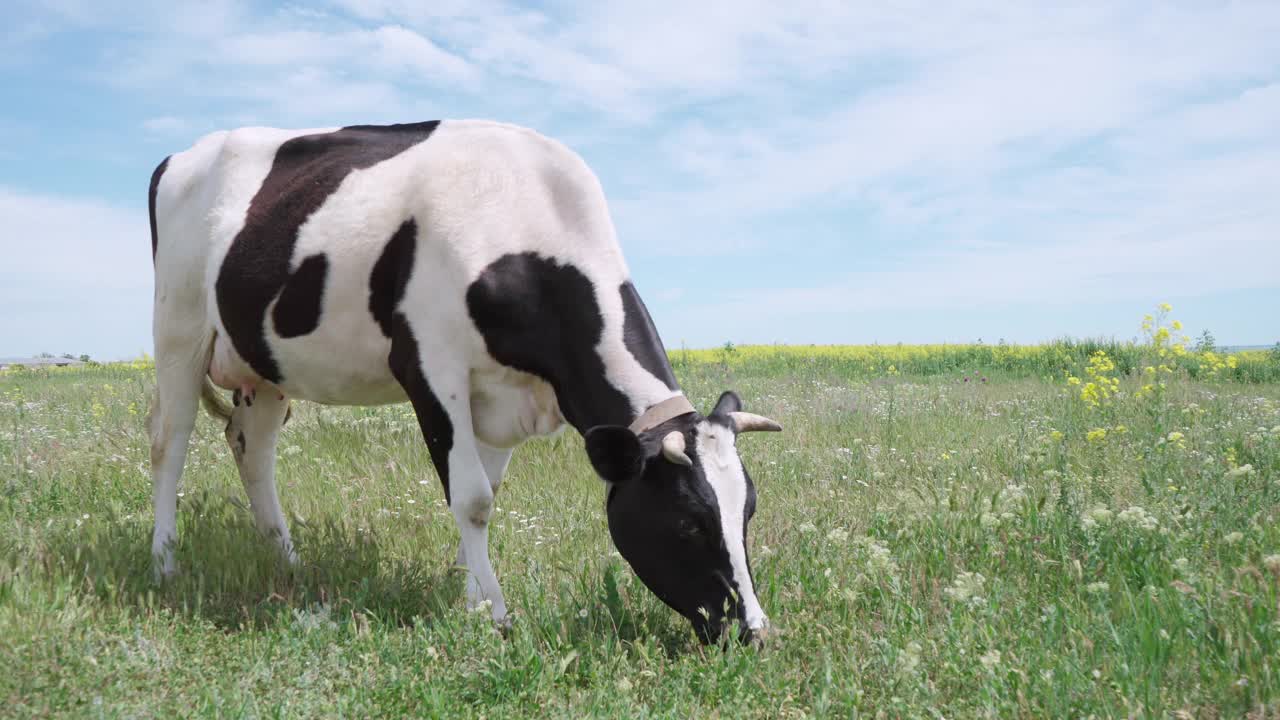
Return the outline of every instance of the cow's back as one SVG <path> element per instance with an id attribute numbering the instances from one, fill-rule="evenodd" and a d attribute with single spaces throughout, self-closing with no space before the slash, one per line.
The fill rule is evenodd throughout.
<path id="1" fill-rule="evenodd" d="M 276 383 L 295 396 L 331 402 L 391 401 L 401 398 L 386 370 L 389 328 L 377 312 L 400 309 L 413 320 L 426 353 L 450 355 L 445 360 L 479 366 L 491 361 L 467 316 L 465 289 L 489 266 L 504 256 L 531 252 L 578 267 L 612 287 L 627 277 L 598 181 L 580 158 L 562 145 L 525 128 L 483 121 L 445 121 L 402 125 L 309 130 L 246 128 L 205 136 L 189 150 L 170 157 L 157 189 L 157 289 L 164 275 L 204 289 L 203 306 L 212 329 L 227 342 L 220 348 L 228 385 L 248 374 Z"/>

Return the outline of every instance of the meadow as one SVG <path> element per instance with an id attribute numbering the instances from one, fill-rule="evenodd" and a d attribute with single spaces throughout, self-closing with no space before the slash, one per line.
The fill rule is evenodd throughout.
<path id="1" fill-rule="evenodd" d="M 220 426 L 205 416 L 197 424 L 179 502 L 179 576 L 159 586 L 151 581 L 149 452 L 143 422 L 154 382 L 147 361 L 0 374 L 0 715 L 12 717 L 827 717 L 1268 717 L 1280 710 L 1280 353 L 1225 354 L 1190 350 L 1173 322 L 1156 312 L 1136 343 L 1060 342 L 1039 346 L 732 347 L 670 352 L 678 377 L 694 404 L 705 411 L 724 388 L 737 389 L 750 410 L 776 418 L 786 431 L 743 436 L 740 450 L 760 494 L 749 540 L 760 599 L 778 631 L 764 646 L 702 647 L 683 621 L 648 593 L 612 549 L 602 507 L 605 495 L 573 430 L 520 447 L 499 494 L 490 550 L 516 623 L 504 638 L 482 614 L 464 610 L 463 577 L 452 568 L 457 535 L 409 407 L 340 408 L 298 403 L 280 444 L 279 489 L 304 563 L 289 572 L 255 530 Z"/>

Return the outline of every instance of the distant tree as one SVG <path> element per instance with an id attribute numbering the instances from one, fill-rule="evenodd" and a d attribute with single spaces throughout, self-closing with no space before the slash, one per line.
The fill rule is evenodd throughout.
<path id="1" fill-rule="evenodd" d="M 56 357 L 52 353 L 46 352 L 41 352 L 34 357 L 41 358 L 51 358 Z"/>
<path id="2" fill-rule="evenodd" d="M 1196 352 L 1214 352 L 1216 349 L 1216 341 L 1210 330 L 1206 328 L 1197 341 L 1195 348 Z"/>
<path id="3" fill-rule="evenodd" d="M 82 362 L 87 363 L 92 362 L 91 357 L 87 354 L 81 354 L 78 359 Z"/>

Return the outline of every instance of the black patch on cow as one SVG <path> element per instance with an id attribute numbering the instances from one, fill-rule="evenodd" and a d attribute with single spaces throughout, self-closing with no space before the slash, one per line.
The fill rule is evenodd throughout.
<path id="1" fill-rule="evenodd" d="M 415 255 L 417 227 L 414 219 L 410 218 L 404 222 L 387 243 L 375 264 L 370 275 L 369 310 L 379 325 L 384 336 L 391 338 L 394 328 L 394 314 L 405 292 Z"/>
<path id="2" fill-rule="evenodd" d="M 453 444 L 453 428 L 447 413 L 430 387 L 421 369 L 419 346 L 403 314 L 396 312 L 392 318 L 391 347 L 387 362 L 393 374 L 408 396 L 412 404 L 431 457 L 442 482 L 446 502 L 450 501 L 448 456 Z"/>
<path id="3" fill-rule="evenodd" d="M 240 356 L 263 378 L 278 385 L 283 377 L 267 342 L 264 324 L 268 307 L 289 281 L 292 257 L 299 229 L 311 214 L 316 211 L 350 173 L 385 161 L 426 140 L 440 123 L 432 122 L 383 126 L 351 126 L 332 132 L 301 136 L 287 141 L 278 148 L 271 169 L 249 205 L 244 226 L 233 240 L 218 275 L 215 287 L 219 313 L 230 339 Z"/>
<path id="4" fill-rule="evenodd" d="M 233 390 L 232 397 L 232 402 L 234 407 L 239 407 L 241 400 L 241 390 L 237 388 Z"/>
<path id="5" fill-rule="evenodd" d="M 154 170 L 150 181 L 148 197 L 148 204 L 153 264 L 158 245 L 158 234 L 156 216 L 156 201 L 159 184 L 171 157 L 166 157 Z"/>
<path id="6" fill-rule="evenodd" d="M 324 286 L 328 268 L 328 260 L 324 254 L 317 254 L 306 257 L 289 278 L 277 301 L 272 313 L 276 331 L 281 337 L 290 338 L 306 335 L 314 331 L 319 325 Z"/>
<path id="7" fill-rule="evenodd" d="M 246 439 L 243 431 L 239 431 L 237 436 L 237 440 L 240 450 L 241 455 L 243 456 L 247 449 Z"/>
<path id="8" fill-rule="evenodd" d="M 663 382 L 671 390 L 680 389 L 658 333 L 646 308 L 633 285 L 630 281 L 626 281 L 619 287 L 624 311 L 624 324 L 623 335 L 625 344 L 628 350 L 641 366 Z"/>
<path id="9" fill-rule="evenodd" d="M 591 280 L 573 265 L 563 265 L 532 252 L 505 255 L 489 265 L 467 289 L 466 298 L 469 314 L 485 341 L 487 350 L 499 363 L 538 376 L 553 386 L 564 418 L 581 432 L 600 424 L 629 424 L 636 417 L 627 397 L 607 380 L 603 361 L 595 350 L 603 332 L 603 320 L 596 300 Z"/>

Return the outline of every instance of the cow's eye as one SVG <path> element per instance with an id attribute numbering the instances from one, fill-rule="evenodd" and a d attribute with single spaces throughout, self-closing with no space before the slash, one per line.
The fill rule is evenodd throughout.
<path id="1" fill-rule="evenodd" d="M 697 518 L 691 517 L 685 517 L 680 522 L 680 533 L 684 536 L 693 538 L 700 537 L 706 533 L 702 524 Z"/>

